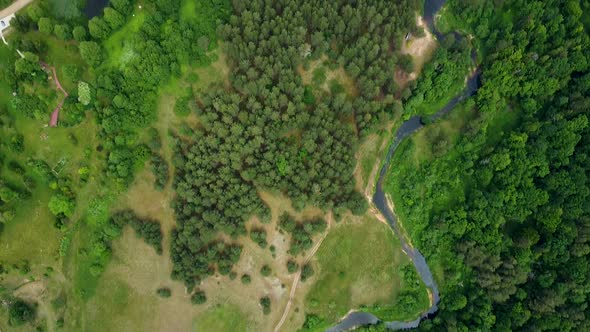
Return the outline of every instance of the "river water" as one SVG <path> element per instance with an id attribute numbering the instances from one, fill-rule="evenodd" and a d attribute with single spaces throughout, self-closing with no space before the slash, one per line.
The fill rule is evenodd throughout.
<path id="1" fill-rule="evenodd" d="M 387 153 L 384 164 L 380 171 L 375 193 L 372 198 L 373 202 L 380 212 L 386 219 L 401 243 L 402 248 L 412 261 L 420 277 L 432 295 L 432 306 L 419 317 L 412 321 L 399 321 L 385 322 L 386 327 L 393 330 L 408 329 L 418 327 L 421 321 L 433 315 L 438 309 L 437 305 L 440 299 L 439 291 L 430 269 L 424 257 L 419 250 L 410 246 L 402 235 L 394 212 L 389 208 L 383 188 L 383 182 L 390 166 L 391 159 L 400 143 L 406 138 L 423 127 L 424 120 L 419 116 L 414 116 L 403 123 L 397 130 Z M 465 89 L 440 110 L 429 118 L 430 122 L 436 120 L 451 111 L 456 105 L 476 92 L 479 86 L 480 71 L 476 70 L 468 77 Z M 327 332 L 340 332 L 349 330 L 360 326 L 376 324 L 381 321 L 376 316 L 365 312 L 352 312 L 336 325 L 327 330 Z M 445 37 L 434 27 L 434 17 L 447 0 L 425 0 L 424 17 L 430 30 L 434 33 L 439 41 Z M 475 56 L 472 56 L 475 64 Z"/>
<path id="2" fill-rule="evenodd" d="M 90 19 L 96 16 L 98 16 L 102 14 L 104 8 L 108 5 L 109 1 L 110 0 L 86 0 L 86 5 L 84 9 L 84 13 L 87 18 Z"/>

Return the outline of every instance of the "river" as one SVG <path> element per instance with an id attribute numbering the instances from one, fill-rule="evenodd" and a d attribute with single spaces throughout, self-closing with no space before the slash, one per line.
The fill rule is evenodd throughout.
<path id="1" fill-rule="evenodd" d="M 421 116 L 414 116 L 403 123 L 396 131 L 394 139 L 389 148 L 376 185 L 376 190 L 371 200 L 386 219 L 401 243 L 402 248 L 412 261 L 420 277 L 432 295 L 431 307 L 413 321 L 399 321 L 385 322 L 386 327 L 392 330 L 408 329 L 417 327 L 423 319 L 426 319 L 436 313 L 438 309 L 437 305 L 440 299 L 439 291 L 430 269 L 424 257 L 418 249 L 414 248 L 407 243 L 399 228 L 395 214 L 389 207 L 383 188 L 383 183 L 391 162 L 392 157 L 400 143 L 422 127 L 424 122 Z M 429 118 L 429 122 L 434 121 L 451 111 L 456 105 L 476 92 L 479 86 L 480 71 L 476 70 L 468 77 L 466 86 L 463 90 L 441 109 Z M 349 330 L 360 326 L 376 324 L 381 320 L 370 313 L 362 312 L 352 312 L 336 325 L 327 330 L 327 332 L 340 332 Z M 446 38 L 434 27 L 434 17 L 447 0 L 425 0 L 424 18 L 429 28 L 439 40 Z M 473 51 L 472 60 L 476 61 Z"/>
<path id="2" fill-rule="evenodd" d="M 84 9 L 84 13 L 88 19 L 101 15 L 103 13 L 103 9 L 109 4 L 109 0 L 86 0 L 86 5 Z"/>

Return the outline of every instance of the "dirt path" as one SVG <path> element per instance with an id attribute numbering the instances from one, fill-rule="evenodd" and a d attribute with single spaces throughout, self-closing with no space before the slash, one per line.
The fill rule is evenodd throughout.
<path id="1" fill-rule="evenodd" d="M 277 324 L 274 329 L 274 332 L 278 332 L 284 323 L 287 317 L 295 297 L 296 290 L 298 285 L 301 278 L 301 269 L 296 274 L 292 284 L 288 302 L 286 306 L 280 321 Z M 332 214 L 330 213 L 327 217 L 328 226 L 321 238 L 312 249 L 301 267 L 309 262 L 313 257 L 329 233 L 332 223 Z"/>
<path id="2" fill-rule="evenodd" d="M 58 122 L 59 114 L 60 110 L 61 110 L 66 99 L 69 95 L 65 89 L 64 89 L 59 81 L 56 71 L 55 67 L 53 66 L 49 67 L 46 63 L 40 62 L 42 68 L 46 70 L 49 69 L 52 71 L 53 77 L 53 81 L 54 81 L 56 85 L 56 89 L 60 91 L 64 94 L 64 97 L 54 110 L 51 116 L 50 123 L 49 123 L 51 127 L 56 127 Z"/>
<path id="3" fill-rule="evenodd" d="M 32 2 L 34 1 L 32 0 L 18 0 L 13 3 L 13 4 L 2 10 L 0 10 L 0 18 L 3 18 L 11 15 L 17 12 Z"/>

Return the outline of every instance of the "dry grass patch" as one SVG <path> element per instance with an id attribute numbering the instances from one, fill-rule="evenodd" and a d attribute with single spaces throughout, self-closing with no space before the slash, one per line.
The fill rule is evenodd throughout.
<path id="1" fill-rule="evenodd" d="M 431 59 L 437 46 L 437 42 L 434 35 L 429 31 L 424 19 L 420 16 L 416 16 L 416 22 L 417 26 L 423 28 L 424 32 L 424 36 L 419 38 L 412 37 L 408 40 L 403 41 L 401 49 L 401 53 L 410 55 L 412 57 L 414 64 L 414 71 L 411 73 L 406 73 L 397 69 L 394 78 L 399 86 L 403 89 L 409 81 L 416 79 L 420 73 L 425 63 Z"/>

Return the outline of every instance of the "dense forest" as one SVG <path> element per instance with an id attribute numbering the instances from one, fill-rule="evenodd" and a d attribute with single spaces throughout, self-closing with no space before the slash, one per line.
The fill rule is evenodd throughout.
<path id="1" fill-rule="evenodd" d="M 389 184 L 396 202 L 396 211 L 408 227 L 416 245 L 425 253 L 429 262 L 437 262 L 445 267 L 444 286 L 441 290 L 440 313 L 433 319 L 422 322 L 420 330 L 562 330 L 588 330 L 590 268 L 588 261 L 590 252 L 589 155 L 590 130 L 588 124 L 590 100 L 589 26 L 583 26 L 582 9 L 578 1 L 533 1 L 475 2 L 449 1 L 445 18 L 451 26 L 472 32 L 482 56 L 482 85 L 473 99 L 462 106 L 469 110 L 468 121 L 457 140 L 448 140 L 448 146 L 418 168 L 408 165 L 414 151 L 409 143 L 401 146 Z"/>
<path id="2" fill-rule="evenodd" d="M 231 70 L 231 90 L 216 89 L 198 97 L 198 114 L 204 128 L 195 132 L 189 141 L 180 140 L 177 150 L 175 187 L 179 198 L 175 202 L 178 226 L 173 245 L 174 275 L 189 283 L 210 273 L 221 252 L 229 250 L 216 240 L 219 231 L 235 236 L 246 233 L 244 222 L 254 214 L 264 221 L 269 219 L 270 211 L 256 193 L 260 189 L 280 191 L 288 196 L 297 210 L 309 205 L 333 210 L 338 214 L 350 209 L 355 214 L 363 214 L 367 207 L 366 199 L 356 190 L 352 174 L 355 164 L 354 154 L 358 141 L 374 129 L 379 119 L 387 119 L 393 112 L 393 95 L 399 91 L 392 77 L 397 61 L 396 53 L 406 32 L 415 29 L 416 1 L 403 1 L 393 4 L 386 1 L 376 1 L 351 4 L 345 1 L 337 1 L 327 4 L 310 1 L 250 1 L 234 3 L 234 13 L 218 29 Z M 335 66 L 344 68 L 356 83 L 361 96 L 355 97 L 340 89 L 328 93 L 305 86 L 297 70 L 303 63 L 326 56 Z M 230 256 L 222 254 L 224 265 L 231 264 Z M 296 244 L 291 250 L 300 247 L 308 245 Z"/>

